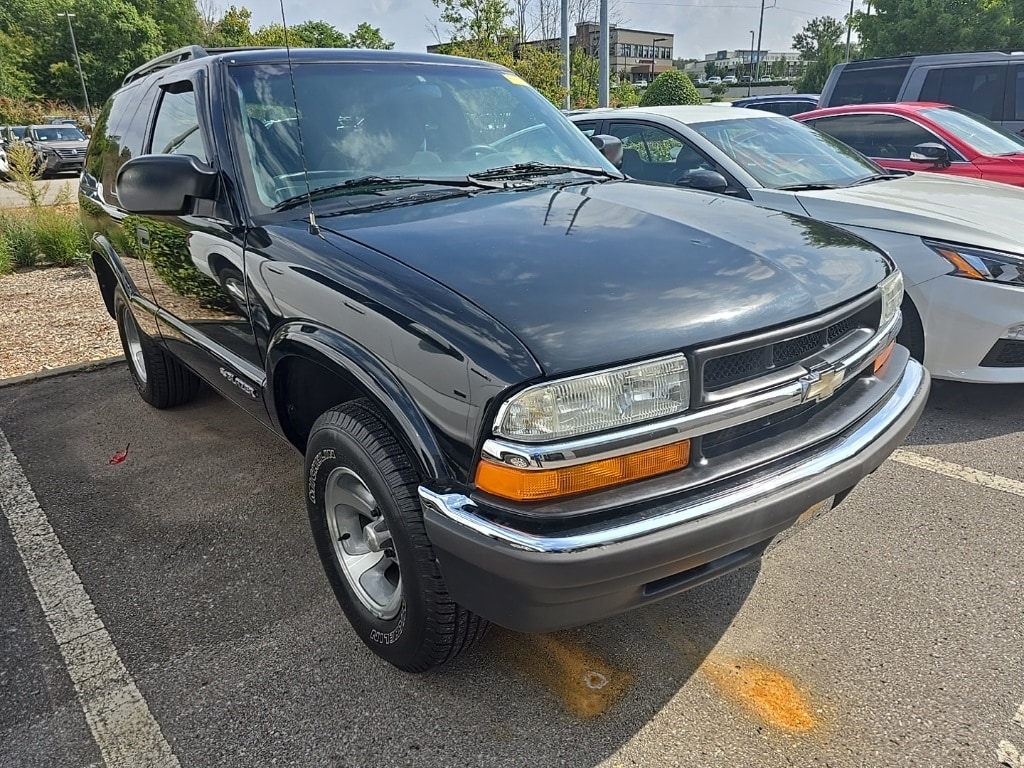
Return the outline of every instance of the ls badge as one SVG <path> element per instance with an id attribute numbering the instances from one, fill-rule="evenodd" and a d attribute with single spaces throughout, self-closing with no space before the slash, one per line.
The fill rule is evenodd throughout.
<path id="1" fill-rule="evenodd" d="M 799 379 L 802 390 L 801 402 L 820 401 L 828 398 L 840 387 L 845 379 L 846 370 L 837 364 L 833 364 L 814 369 Z"/>

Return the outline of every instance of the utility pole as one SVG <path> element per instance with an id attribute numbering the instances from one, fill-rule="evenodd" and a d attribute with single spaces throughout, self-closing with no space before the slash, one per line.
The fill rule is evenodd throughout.
<path id="1" fill-rule="evenodd" d="M 754 34 L 754 30 L 750 30 L 751 42 L 751 46 L 748 71 L 750 75 L 750 80 L 748 83 L 748 88 L 747 97 L 751 97 L 751 89 L 754 78 L 753 76 Z"/>
<path id="2" fill-rule="evenodd" d="M 846 51 L 845 58 L 846 63 L 850 61 L 851 53 L 851 41 L 852 21 L 852 17 L 854 10 L 854 0 L 850 0 L 850 9 L 847 21 Z"/>
<path id="3" fill-rule="evenodd" d="M 609 107 L 609 88 L 610 72 L 609 49 L 610 40 L 608 0 L 600 0 L 599 67 L 599 107 Z"/>
<path id="4" fill-rule="evenodd" d="M 763 22 L 765 6 L 765 0 L 761 0 L 759 22 L 757 40 L 756 71 L 754 78 L 756 80 L 760 80 L 760 57 L 762 42 Z"/>
<path id="5" fill-rule="evenodd" d="M 562 85 L 565 90 L 564 109 L 568 110 L 571 108 L 570 99 L 570 57 L 569 42 L 568 19 L 568 0 L 561 0 L 561 46 L 562 68 Z"/>
<path id="6" fill-rule="evenodd" d="M 58 14 L 67 18 L 69 33 L 73 49 L 73 52 L 79 76 L 84 99 L 87 116 L 91 119 L 92 115 L 86 85 L 78 51 L 73 31 L 71 19 L 77 15 L 66 11 Z"/>
<path id="7" fill-rule="evenodd" d="M 652 43 L 652 51 L 650 84 L 652 84 L 655 78 L 655 73 L 656 51 L 658 42 L 668 41 L 669 38 L 661 37 L 654 37 Z"/>

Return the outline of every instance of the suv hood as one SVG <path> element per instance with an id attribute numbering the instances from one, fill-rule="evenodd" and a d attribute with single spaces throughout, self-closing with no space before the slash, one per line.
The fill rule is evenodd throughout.
<path id="1" fill-rule="evenodd" d="M 374 211 L 321 217 L 321 226 L 414 268 L 476 304 L 518 336 L 549 375 L 648 357 L 757 331 L 813 315 L 871 290 L 890 271 L 885 255 L 865 241 L 821 223 L 714 195 L 628 181 L 486 192 Z"/>
<path id="2" fill-rule="evenodd" d="M 1021 254 L 1020 221 L 1024 205 L 1024 189 L 1000 183 L 922 172 L 906 177 L 833 190 L 801 192 L 797 196 L 804 210 L 814 218 L 841 225 L 858 226 L 991 248 Z"/>

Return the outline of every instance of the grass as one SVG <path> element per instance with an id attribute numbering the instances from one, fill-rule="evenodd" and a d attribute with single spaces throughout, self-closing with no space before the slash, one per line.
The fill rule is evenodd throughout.
<path id="1" fill-rule="evenodd" d="M 72 266 L 83 261 L 87 247 L 87 239 L 76 209 L 70 206 L 21 209 L 0 213 L 0 274 L 9 274 L 17 269 L 44 266 Z"/>

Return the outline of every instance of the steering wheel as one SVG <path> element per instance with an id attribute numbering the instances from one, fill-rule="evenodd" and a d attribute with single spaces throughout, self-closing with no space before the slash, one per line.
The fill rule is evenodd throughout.
<path id="1" fill-rule="evenodd" d="M 456 160 L 461 160 L 476 159 L 483 156 L 501 153 L 501 151 L 488 144 L 475 144 L 466 147 L 459 151 L 456 156 Z"/>

